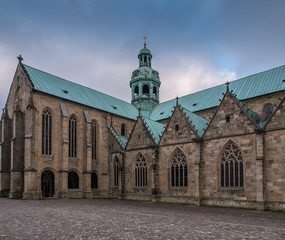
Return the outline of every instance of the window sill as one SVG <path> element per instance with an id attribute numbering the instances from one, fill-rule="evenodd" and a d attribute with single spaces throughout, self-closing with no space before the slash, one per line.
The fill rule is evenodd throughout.
<path id="1" fill-rule="evenodd" d="M 169 190 L 172 191 L 187 191 L 188 187 L 189 186 L 177 187 L 171 187 L 173 186 L 169 187 Z"/>
<path id="2" fill-rule="evenodd" d="M 244 191 L 244 187 L 221 187 L 220 186 L 219 191 Z"/>
<path id="3" fill-rule="evenodd" d="M 54 160 L 54 156 L 52 155 L 46 155 L 42 154 L 41 157 L 42 158 L 44 162 L 50 162 Z"/>

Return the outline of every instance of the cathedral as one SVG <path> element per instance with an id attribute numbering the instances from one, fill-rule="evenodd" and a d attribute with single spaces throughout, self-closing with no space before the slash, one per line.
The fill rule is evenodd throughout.
<path id="1" fill-rule="evenodd" d="M 0 130 L 0 197 L 35 199 L 58 198 L 112 198 L 160 202 L 185 203 L 200 205 L 248 208 L 263 210 L 285 210 L 285 65 L 275 68 L 165 102 L 158 101 L 161 82 L 157 71 L 152 68 L 152 54 L 145 44 L 138 54 L 139 67 L 133 71 L 130 80 L 131 104 L 111 96 L 66 80 L 25 64 L 22 57 L 18 57 L 19 61 L 1 118 Z"/>

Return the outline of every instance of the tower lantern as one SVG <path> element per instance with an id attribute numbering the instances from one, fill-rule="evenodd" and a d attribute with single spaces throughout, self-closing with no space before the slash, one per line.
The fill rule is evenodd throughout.
<path id="1" fill-rule="evenodd" d="M 132 90 L 132 102 L 139 110 L 139 108 L 144 111 L 151 111 L 154 106 L 159 103 L 159 90 L 160 84 L 159 73 L 151 67 L 151 63 L 152 57 L 151 51 L 146 47 L 146 37 L 144 37 L 144 48 L 141 49 L 138 55 L 139 63 L 139 68 L 133 71 L 130 83 L 130 86 Z"/>

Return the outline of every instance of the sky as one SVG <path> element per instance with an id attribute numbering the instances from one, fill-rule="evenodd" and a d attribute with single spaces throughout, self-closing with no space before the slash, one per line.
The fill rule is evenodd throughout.
<path id="1" fill-rule="evenodd" d="M 160 102 L 182 96 L 220 84 L 280 66 L 285 64 L 285 33 L 284 29 L 285 17 L 285 0 L 171 0 L 88 0 L 0 0 L 0 107 L 4 108 L 18 62 L 17 56 L 22 55 L 24 64 L 105 93 L 129 102 L 131 101 L 131 90 L 129 84 L 131 74 L 139 65 L 137 56 L 144 43 L 143 36 L 147 36 L 147 46 L 152 52 L 152 67 L 159 72 L 161 81 L 160 94 Z"/>

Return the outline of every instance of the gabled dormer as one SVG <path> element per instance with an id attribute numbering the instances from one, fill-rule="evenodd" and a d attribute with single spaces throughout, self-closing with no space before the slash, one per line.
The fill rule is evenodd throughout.
<path id="1" fill-rule="evenodd" d="M 145 118 L 140 115 L 138 118 L 136 123 L 131 134 L 128 142 L 126 148 L 126 150 L 130 150 L 146 148 L 157 146 L 165 129 L 165 125 L 155 121 Z"/>
<path id="2" fill-rule="evenodd" d="M 178 98 L 176 99 L 177 103 L 171 116 L 160 142 L 160 146 L 169 144 L 184 143 L 193 141 L 201 138 L 209 122 L 209 121 L 201 117 L 178 105 Z"/>
<path id="3" fill-rule="evenodd" d="M 204 139 L 219 137 L 229 136 L 242 134 L 253 133 L 257 129 L 263 128 L 264 124 L 263 120 L 259 117 L 257 113 L 248 108 L 244 103 L 238 100 L 232 91 L 229 91 L 229 85 L 227 82 L 227 90 L 221 102 L 213 116 L 203 136 Z"/>

